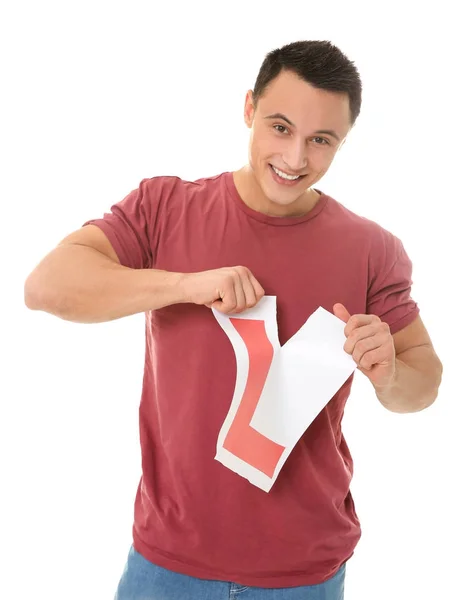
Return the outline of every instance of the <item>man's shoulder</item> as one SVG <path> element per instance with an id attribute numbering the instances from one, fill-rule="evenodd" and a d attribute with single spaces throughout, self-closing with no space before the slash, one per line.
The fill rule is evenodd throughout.
<path id="1" fill-rule="evenodd" d="M 175 187 L 191 189 L 203 188 L 204 186 L 221 185 L 226 172 L 225 172 L 214 175 L 196 178 L 183 177 L 179 175 L 157 175 L 143 179 L 143 182 L 147 184 L 150 188 L 171 187 Z"/>
<path id="2" fill-rule="evenodd" d="M 389 230 L 376 221 L 362 214 L 352 210 L 331 196 L 328 196 L 329 200 L 328 205 L 329 211 L 333 212 L 336 220 L 348 227 L 352 227 L 357 230 L 368 235 L 372 235 L 378 238 L 384 239 L 395 236 Z"/>
<path id="3" fill-rule="evenodd" d="M 368 256 L 370 260 L 378 262 L 390 256 L 399 256 L 402 244 L 400 239 L 393 233 L 381 224 L 374 220 L 356 211 L 352 210 L 334 198 L 329 196 L 327 204 L 327 209 L 329 218 L 327 222 L 337 236 L 348 241 L 351 247 Z"/>
<path id="4" fill-rule="evenodd" d="M 219 197 L 220 192 L 225 186 L 225 182 L 224 177 L 227 173 L 222 173 L 215 175 L 192 179 L 178 175 L 167 174 L 148 177 L 142 180 L 141 184 L 148 195 L 151 205 L 162 207 L 179 207 L 183 204 L 201 201 L 203 204 L 208 198 Z"/>

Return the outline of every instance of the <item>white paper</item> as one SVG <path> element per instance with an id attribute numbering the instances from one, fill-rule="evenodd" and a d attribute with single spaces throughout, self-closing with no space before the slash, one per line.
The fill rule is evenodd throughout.
<path id="1" fill-rule="evenodd" d="M 269 491 L 292 450 L 311 423 L 357 368 L 355 361 L 343 348 L 346 338 L 344 331 L 346 324 L 334 315 L 320 307 L 312 314 L 298 332 L 281 347 L 279 343 L 276 310 L 276 296 L 264 296 L 255 307 L 236 315 L 226 315 L 214 309 L 213 313 L 230 340 L 236 356 L 237 372 L 235 388 L 231 406 L 218 438 L 216 459 L 226 466 L 265 491 Z"/>

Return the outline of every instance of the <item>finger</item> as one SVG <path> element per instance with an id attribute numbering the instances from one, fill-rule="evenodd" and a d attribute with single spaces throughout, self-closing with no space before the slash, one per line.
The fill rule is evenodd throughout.
<path id="1" fill-rule="evenodd" d="M 238 285 L 233 277 L 230 276 L 223 289 L 225 290 L 220 296 L 220 301 L 222 305 L 222 312 L 226 314 L 233 313 L 237 312 L 238 304 Z"/>
<path id="2" fill-rule="evenodd" d="M 344 346 L 345 351 L 352 353 L 356 345 L 359 341 L 376 335 L 379 330 L 374 324 L 370 324 L 354 329 L 349 335 Z"/>
<path id="3" fill-rule="evenodd" d="M 241 276 L 237 271 L 235 271 L 233 277 L 234 291 L 236 299 L 236 306 L 234 312 L 238 313 L 243 311 L 246 307 L 246 297 Z"/>
<path id="4" fill-rule="evenodd" d="M 367 338 L 358 342 L 357 343 L 353 352 L 353 357 L 358 364 L 362 362 L 364 355 L 371 353 L 372 356 L 376 356 L 384 358 L 390 351 L 391 353 L 389 342 L 390 341 L 387 335 L 381 333 Z"/>
<path id="5" fill-rule="evenodd" d="M 215 301 L 217 302 L 213 303 L 212 308 L 214 308 L 221 313 L 225 314 L 226 315 L 232 315 L 237 313 L 238 311 L 236 310 L 231 308 L 231 306 L 227 305 L 222 301 Z"/>
<path id="6" fill-rule="evenodd" d="M 245 306 L 245 297 L 239 275 L 235 272 L 227 277 L 222 289 L 225 291 L 220 292 L 220 301 L 215 301 L 223 306 L 217 309 L 226 314 L 240 312 Z"/>
<path id="7" fill-rule="evenodd" d="M 221 312 L 225 314 L 235 313 L 237 305 L 237 298 L 233 284 L 220 298 L 220 299 L 213 302 L 212 307 Z"/>
<path id="8" fill-rule="evenodd" d="M 249 270 L 246 272 L 248 273 L 248 277 L 252 285 L 256 297 L 257 303 L 265 294 L 265 292 L 263 288 L 257 280 Z"/>
<path id="9" fill-rule="evenodd" d="M 387 362 L 385 353 L 383 353 L 380 348 L 375 350 L 367 352 L 360 358 L 359 365 L 362 369 L 366 370 L 370 370 L 374 365 L 379 364 L 384 364 Z"/>
<path id="10" fill-rule="evenodd" d="M 205 305 L 211 308 L 213 308 L 222 313 L 227 314 L 230 312 L 229 307 L 221 300 L 217 300 L 210 305 Z"/>
<path id="11" fill-rule="evenodd" d="M 251 308 L 255 306 L 258 302 L 254 288 L 251 280 L 247 273 L 241 278 L 245 297 L 246 304 L 246 308 Z"/>
<path id="12" fill-rule="evenodd" d="M 356 345 L 352 353 L 353 358 L 357 364 L 360 364 L 364 355 L 368 353 L 373 351 L 381 346 L 378 339 L 375 337 L 371 337 L 364 340 L 360 340 Z"/>
<path id="13" fill-rule="evenodd" d="M 357 314 L 350 317 L 344 329 L 345 336 L 349 336 L 355 329 L 375 323 L 380 322 L 380 319 L 374 315 Z"/>

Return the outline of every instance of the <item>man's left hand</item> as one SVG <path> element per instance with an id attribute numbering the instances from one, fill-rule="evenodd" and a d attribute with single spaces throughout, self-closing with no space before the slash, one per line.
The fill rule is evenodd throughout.
<path id="1" fill-rule="evenodd" d="M 343 349 L 353 357 L 359 370 L 368 377 L 375 388 L 386 388 L 394 381 L 396 370 L 396 354 L 393 339 L 388 325 L 375 315 L 356 314 L 351 316 L 347 309 L 341 304 L 336 304 L 332 307 L 335 315 L 347 324 L 344 330 L 347 339 Z"/>

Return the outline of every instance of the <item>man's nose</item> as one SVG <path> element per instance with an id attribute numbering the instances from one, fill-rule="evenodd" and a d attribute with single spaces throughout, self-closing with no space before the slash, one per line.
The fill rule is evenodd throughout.
<path id="1" fill-rule="evenodd" d="M 283 160 L 285 165 L 287 165 L 289 170 L 296 172 L 303 170 L 307 165 L 307 160 L 306 149 L 302 143 L 298 142 L 299 143 L 292 144 L 283 155 Z"/>

